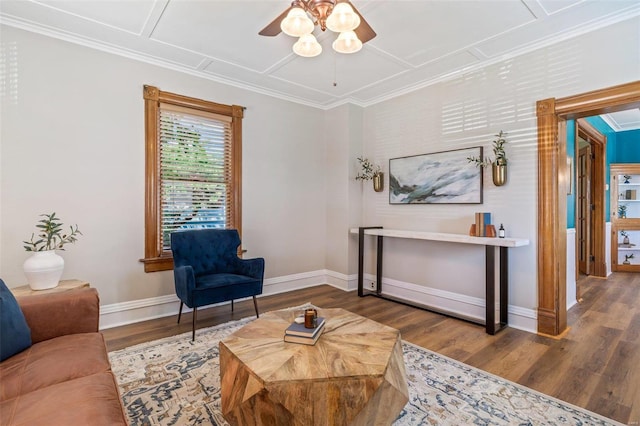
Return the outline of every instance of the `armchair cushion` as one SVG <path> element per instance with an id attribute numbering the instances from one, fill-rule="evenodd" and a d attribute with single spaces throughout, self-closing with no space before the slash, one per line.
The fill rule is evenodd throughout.
<path id="1" fill-rule="evenodd" d="M 201 275 L 198 279 L 196 287 L 192 295 L 192 303 L 196 306 L 200 306 L 248 297 L 261 293 L 262 285 L 262 281 L 251 278 L 246 276 L 233 274 L 220 273 L 218 274 Z"/>
<path id="2" fill-rule="evenodd" d="M 31 338 L 31 331 L 26 321 L 22 311 L 15 298 L 2 279 L 0 279 L 0 362 L 30 347 L 32 343 Z"/>
<path id="3" fill-rule="evenodd" d="M 202 275 L 198 278 L 197 283 L 196 290 L 206 288 L 222 287 L 224 286 L 240 284 L 252 282 L 257 280 L 250 277 L 236 274 L 222 273 L 216 274 L 210 274 Z"/>

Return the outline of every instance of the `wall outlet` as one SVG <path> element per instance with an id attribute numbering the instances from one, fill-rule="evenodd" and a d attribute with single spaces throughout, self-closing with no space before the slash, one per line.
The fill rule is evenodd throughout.
<path id="1" fill-rule="evenodd" d="M 376 285 L 375 282 L 371 281 L 367 281 L 369 282 L 366 282 L 364 287 L 368 290 L 373 291 L 377 290 L 376 289 Z"/>

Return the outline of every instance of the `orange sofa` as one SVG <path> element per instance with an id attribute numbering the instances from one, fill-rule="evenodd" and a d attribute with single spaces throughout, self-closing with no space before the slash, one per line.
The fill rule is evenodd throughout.
<path id="1" fill-rule="evenodd" d="M 17 299 L 31 332 L 32 347 L 0 362 L 0 422 L 3 426 L 16 425 L 127 425 L 115 377 L 112 373 L 103 336 L 98 330 L 99 316 L 99 299 L 97 291 L 92 288 L 23 297 Z"/>

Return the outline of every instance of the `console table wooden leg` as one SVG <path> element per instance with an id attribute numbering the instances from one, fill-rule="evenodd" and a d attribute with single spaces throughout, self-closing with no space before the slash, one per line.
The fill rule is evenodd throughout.
<path id="1" fill-rule="evenodd" d="M 365 230 L 370 229 L 382 229 L 381 225 L 373 227 L 359 227 L 358 238 L 358 296 L 362 297 L 365 296 L 364 291 L 364 244 Z M 377 236 L 377 266 L 376 277 L 377 281 L 376 286 L 376 294 L 380 295 L 382 270 L 382 236 Z"/>
<path id="2" fill-rule="evenodd" d="M 358 237 L 358 296 L 360 297 L 364 296 L 363 285 L 364 263 L 364 234 L 365 228 L 360 227 Z"/>
<path id="3" fill-rule="evenodd" d="M 377 255 L 376 278 L 376 294 L 379 295 L 381 294 L 382 282 L 382 271 L 383 249 L 383 236 L 377 236 Z"/>
<path id="4" fill-rule="evenodd" d="M 486 323 L 485 325 L 486 333 L 494 335 L 496 331 L 495 318 L 495 247 L 486 245 L 485 248 L 486 253 L 485 260 L 485 275 L 486 297 L 486 313 L 485 317 Z"/>
<path id="5" fill-rule="evenodd" d="M 500 247 L 500 323 L 501 327 L 506 327 L 508 324 L 508 247 Z"/>

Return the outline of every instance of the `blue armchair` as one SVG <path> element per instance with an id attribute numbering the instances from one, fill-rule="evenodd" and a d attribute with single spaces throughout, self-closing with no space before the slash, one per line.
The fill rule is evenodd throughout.
<path id="1" fill-rule="evenodd" d="M 256 315 L 259 316 L 256 297 L 263 292 L 264 258 L 240 259 L 237 255 L 237 249 L 240 245 L 239 233 L 234 229 L 198 229 L 175 232 L 171 234 L 171 245 L 174 263 L 174 277 L 176 293 L 181 302 L 178 318 L 179 324 L 184 304 L 193 309 L 192 341 L 195 340 L 195 329 L 198 307 L 231 300 L 231 308 L 233 312 L 233 300 L 252 296 Z"/>

